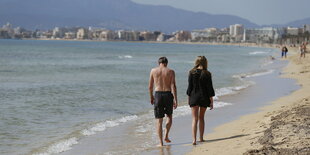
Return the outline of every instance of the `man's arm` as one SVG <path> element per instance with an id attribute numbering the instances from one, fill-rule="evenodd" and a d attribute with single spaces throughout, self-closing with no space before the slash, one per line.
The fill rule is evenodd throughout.
<path id="1" fill-rule="evenodd" d="M 150 73 L 149 84 L 149 88 L 150 102 L 153 106 L 154 103 L 154 99 L 153 92 L 154 83 L 153 72 L 153 68 Z"/>
<path id="2" fill-rule="evenodd" d="M 172 69 L 172 78 L 171 76 L 172 80 L 171 83 L 171 87 L 174 98 L 174 106 L 173 104 L 174 108 L 175 109 L 176 109 L 178 105 L 177 94 L 177 90 L 175 77 L 175 73 Z"/>

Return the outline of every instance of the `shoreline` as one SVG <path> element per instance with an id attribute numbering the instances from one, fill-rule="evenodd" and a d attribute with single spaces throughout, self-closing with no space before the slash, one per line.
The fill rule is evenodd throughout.
<path id="1" fill-rule="evenodd" d="M 297 131 L 301 126 L 309 130 L 309 124 L 307 128 L 307 124 L 309 121 L 309 115 L 306 114 L 309 110 L 310 98 L 308 94 L 310 90 L 310 67 L 309 56 L 301 60 L 299 58 L 299 53 L 297 48 L 290 48 L 289 50 L 292 54 L 288 56 L 289 64 L 282 70 L 283 74 L 280 77 L 291 79 L 295 79 L 297 84 L 301 86 L 301 88 L 283 97 L 277 99 L 259 109 L 261 111 L 251 114 L 245 115 L 234 121 L 216 127 L 213 132 L 205 135 L 207 142 L 194 147 L 188 154 L 243 154 L 276 153 L 274 152 L 283 153 L 294 154 L 294 152 L 303 151 L 305 154 L 310 152 L 309 132 L 301 132 Z M 219 141 L 212 141 L 212 139 L 218 139 L 225 137 L 234 137 Z M 235 136 L 237 135 L 244 135 L 242 136 Z M 303 116 L 301 112 L 305 114 Z"/>

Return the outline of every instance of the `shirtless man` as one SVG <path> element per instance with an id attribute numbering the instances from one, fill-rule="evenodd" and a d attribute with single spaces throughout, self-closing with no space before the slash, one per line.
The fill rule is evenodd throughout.
<path id="1" fill-rule="evenodd" d="M 159 66 L 155 68 L 152 69 L 150 73 L 149 85 L 149 89 L 150 101 L 153 106 L 154 104 L 154 112 L 157 124 L 157 131 L 160 142 L 159 146 L 163 146 L 163 137 L 162 128 L 163 118 L 167 115 L 166 127 L 165 132 L 165 139 L 164 137 L 165 142 L 169 143 L 172 141 L 170 141 L 168 136 L 172 123 L 172 118 L 173 108 L 176 109 L 178 104 L 177 101 L 177 91 L 175 79 L 175 72 L 167 67 L 168 63 L 168 59 L 165 57 L 161 57 L 158 61 Z M 155 85 L 155 96 L 154 98 L 153 93 L 154 83 Z"/>

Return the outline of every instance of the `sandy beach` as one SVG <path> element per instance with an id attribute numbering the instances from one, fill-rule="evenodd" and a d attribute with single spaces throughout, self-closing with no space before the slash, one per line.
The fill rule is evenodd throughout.
<path id="1" fill-rule="evenodd" d="M 288 56 L 289 64 L 284 69 L 281 76 L 285 78 L 296 79 L 301 88 L 294 92 L 284 97 L 282 97 L 272 102 L 267 106 L 260 109 L 261 111 L 253 114 L 242 116 L 237 120 L 227 123 L 215 128 L 214 132 L 206 135 L 207 142 L 201 143 L 188 154 L 222 154 L 220 155 L 229 154 L 229 155 L 236 154 L 310 154 L 310 106 L 310 60 L 309 56 L 304 59 L 300 59 L 297 48 L 289 48 L 290 55 Z"/>

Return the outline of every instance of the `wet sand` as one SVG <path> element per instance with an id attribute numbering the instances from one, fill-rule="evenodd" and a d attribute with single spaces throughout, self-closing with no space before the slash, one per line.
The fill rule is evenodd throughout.
<path id="1" fill-rule="evenodd" d="M 188 154 L 211 154 L 219 154 L 223 155 L 228 154 L 230 155 L 235 154 L 296 154 L 297 152 L 300 154 L 310 154 L 310 79 L 310 61 L 309 52 L 306 59 L 299 59 L 299 52 L 295 49 L 290 48 L 289 51 L 290 56 L 288 58 L 289 64 L 283 71 L 282 77 L 293 79 L 296 79 L 301 88 L 294 92 L 271 102 L 270 105 L 263 107 L 260 112 L 243 116 L 237 120 L 217 127 L 214 132 L 206 135 L 207 142 L 197 146 Z M 269 82 L 272 87 L 279 87 L 271 82 Z"/>

